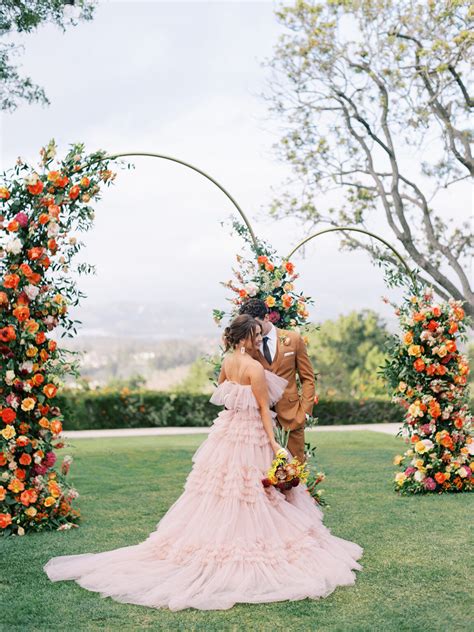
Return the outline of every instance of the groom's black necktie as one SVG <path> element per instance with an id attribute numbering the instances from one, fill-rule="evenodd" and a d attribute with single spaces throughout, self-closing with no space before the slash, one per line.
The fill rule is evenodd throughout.
<path id="1" fill-rule="evenodd" d="M 263 354 L 265 358 L 270 365 L 272 364 L 272 358 L 268 344 L 268 336 L 264 336 L 263 339 Z"/>

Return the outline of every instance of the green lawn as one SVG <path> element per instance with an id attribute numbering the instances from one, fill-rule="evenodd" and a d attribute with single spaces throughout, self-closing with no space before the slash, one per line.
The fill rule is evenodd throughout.
<path id="1" fill-rule="evenodd" d="M 319 432 L 317 438 L 321 465 L 328 477 L 324 485 L 331 507 L 325 510 L 325 523 L 336 535 L 358 542 L 365 550 L 356 586 L 339 588 L 326 599 L 256 605 L 240 605 L 223 612 L 182 611 L 177 613 L 121 604 L 82 589 L 73 582 L 50 583 L 41 567 L 51 557 L 57 555 L 100 551 L 140 542 L 155 528 L 156 523 L 180 493 L 191 464 L 192 453 L 203 439 L 203 435 L 151 438 L 78 440 L 70 452 L 75 458 L 70 477 L 81 493 L 79 503 L 83 516 L 81 528 L 65 532 L 54 532 L 1 540 L 0 627 L 1 631 L 98 630 L 259 630 L 310 630 L 319 632 L 418 631 L 443 632 L 473 630 L 470 615 L 472 572 L 469 567 L 468 521 L 472 513 L 474 494 L 401 498 L 391 490 L 392 458 L 403 446 L 399 439 L 372 432 Z"/>

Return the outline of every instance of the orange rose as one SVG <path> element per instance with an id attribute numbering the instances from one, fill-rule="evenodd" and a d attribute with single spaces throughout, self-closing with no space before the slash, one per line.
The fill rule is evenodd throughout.
<path id="1" fill-rule="evenodd" d="M 19 269 L 27 279 L 29 277 L 33 274 L 33 272 L 31 268 L 28 264 L 24 263 L 22 264 L 21 264 Z"/>
<path id="2" fill-rule="evenodd" d="M 39 328 L 39 325 L 35 320 L 31 319 L 26 323 L 26 329 L 29 333 L 33 334 L 37 332 Z"/>
<path id="3" fill-rule="evenodd" d="M 42 247 L 33 247 L 27 251 L 27 255 L 30 260 L 38 260 L 42 256 L 44 252 L 44 248 Z"/>
<path id="4" fill-rule="evenodd" d="M 2 420 L 5 424 L 9 424 L 15 420 L 16 416 L 16 411 L 11 408 L 6 408 L 2 410 L 1 414 Z"/>
<path id="5" fill-rule="evenodd" d="M 28 185 L 27 188 L 30 194 L 34 195 L 38 195 L 43 191 L 44 187 L 43 183 L 42 181 L 38 179 L 36 183 L 32 185 Z"/>
<path id="6" fill-rule="evenodd" d="M 23 447 L 27 445 L 30 441 L 28 437 L 24 435 L 21 435 L 16 438 L 16 443 L 19 447 Z"/>
<path id="7" fill-rule="evenodd" d="M 6 513 L 1 513 L 0 516 L 0 528 L 4 529 L 8 527 L 12 522 L 12 519 L 10 514 Z"/>
<path id="8" fill-rule="evenodd" d="M 55 396 L 57 392 L 57 388 L 54 384 L 50 383 L 47 383 L 43 388 L 43 393 L 47 396 L 45 397 L 51 398 L 55 397 Z"/>
<path id="9" fill-rule="evenodd" d="M 38 373 L 34 375 L 32 379 L 32 382 L 34 386 L 40 386 L 44 381 L 44 377 L 42 374 Z"/>
<path id="10" fill-rule="evenodd" d="M 270 272 L 273 271 L 275 266 L 271 262 L 267 262 L 265 265 L 265 270 Z"/>
<path id="11" fill-rule="evenodd" d="M 446 347 L 448 351 L 448 352 L 452 353 L 456 351 L 457 349 L 456 342 L 453 340 L 448 340 L 446 343 Z"/>
<path id="12" fill-rule="evenodd" d="M 433 364 L 431 364 L 426 367 L 426 374 L 429 376 L 431 376 L 435 374 L 437 365 Z"/>
<path id="13" fill-rule="evenodd" d="M 6 274 L 4 278 L 3 283 L 4 287 L 10 289 L 16 289 L 19 283 L 20 279 L 20 277 L 16 274 Z"/>
<path id="14" fill-rule="evenodd" d="M 59 218 L 60 208 L 58 205 L 54 204 L 53 204 L 49 206 L 49 214 L 56 219 L 58 219 Z"/>
<path id="15" fill-rule="evenodd" d="M 16 337 L 15 329 L 12 326 L 8 326 L 1 329 L 0 330 L 0 341 L 5 342 L 9 342 L 10 340 L 14 340 Z"/>
<path id="16" fill-rule="evenodd" d="M 49 429 L 49 420 L 45 417 L 41 417 L 43 418 L 40 418 L 39 422 L 38 422 L 40 426 L 44 428 Z"/>
<path id="17" fill-rule="evenodd" d="M 43 256 L 40 260 L 39 262 L 43 267 L 45 270 L 49 268 L 51 262 L 50 261 L 49 257 L 45 256 Z"/>
<path id="18" fill-rule="evenodd" d="M 241 289 L 240 291 L 239 289 L 239 295 L 241 298 L 245 298 L 247 295 L 247 293 L 245 289 Z"/>
<path id="19" fill-rule="evenodd" d="M 7 461 L 5 453 L 1 452 L 0 453 L 0 466 L 2 466 L 6 465 Z"/>
<path id="20" fill-rule="evenodd" d="M 3 187 L 0 187 L 0 199 L 5 201 L 9 199 L 10 197 L 10 193 L 7 188 Z"/>
<path id="21" fill-rule="evenodd" d="M 28 307 L 24 305 L 18 307 L 13 310 L 13 315 L 19 322 L 23 322 L 27 320 L 30 316 L 30 311 Z"/>
<path id="22" fill-rule="evenodd" d="M 14 220 L 11 220 L 8 225 L 7 227 L 8 231 L 13 232 L 14 232 L 18 231 L 19 227 L 20 226 L 18 221 Z"/>
<path id="23" fill-rule="evenodd" d="M 90 185 L 90 179 L 87 177 L 85 176 L 81 178 L 80 183 L 81 187 L 86 188 Z"/>
<path id="24" fill-rule="evenodd" d="M 437 365 L 436 370 L 436 374 L 439 375 L 445 375 L 447 372 L 447 368 L 443 365 Z"/>
<path id="25" fill-rule="evenodd" d="M 44 343 L 46 339 L 46 336 L 44 332 L 38 332 L 35 337 L 35 343 L 38 345 L 40 345 Z"/>
<path id="26" fill-rule="evenodd" d="M 40 353 L 40 357 L 42 361 L 42 362 L 46 362 L 46 361 L 49 357 L 49 355 L 45 349 L 42 349 Z"/>
<path id="27" fill-rule="evenodd" d="M 257 257 L 257 260 L 258 264 L 263 265 L 267 263 L 268 262 L 268 258 L 265 256 L 261 255 Z"/>
<path id="28" fill-rule="evenodd" d="M 39 216 L 38 220 L 41 225 L 45 225 L 46 224 L 50 221 L 50 217 L 48 214 L 44 213 L 43 213 Z"/>
<path id="29" fill-rule="evenodd" d="M 26 465 L 24 466 L 31 464 L 32 460 L 31 456 L 29 454 L 25 453 L 24 453 L 20 456 L 19 461 L 19 463 L 22 465 Z"/>
<path id="30" fill-rule="evenodd" d="M 48 343 L 48 347 L 49 351 L 53 352 L 56 350 L 57 346 L 57 342 L 53 340 L 50 340 Z"/>
<path id="31" fill-rule="evenodd" d="M 413 341 L 413 333 L 410 331 L 409 331 L 404 334 L 403 340 L 405 344 L 411 344 Z"/>
<path id="32" fill-rule="evenodd" d="M 0 502 L 4 500 L 6 496 L 6 489 L 2 486 L 0 486 Z"/>
<path id="33" fill-rule="evenodd" d="M 8 305 L 9 299 L 8 300 L 8 296 L 5 292 L 1 291 L 0 294 L 0 306 Z"/>
<path id="34" fill-rule="evenodd" d="M 56 502 L 55 498 L 51 496 L 48 496 L 43 502 L 44 506 L 49 507 L 55 504 Z"/>
<path id="35" fill-rule="evenodd" d="M 293 298 L 287 294 L 284 294 L 282 297 L 282 302 L 283 306 L 285 309 L 289 309 L 293 303 Z"/>
<path id="36" fill-rule="evenodd" d="M 454 313 L 457 319 L 462 321 L 465 316 L 465 313 L 462 307 L 455 307 L 454 309 Z"/>
<path id="37" fill-rule="evenodd" d="M 413 364 L 414 367 L 417 372 L 423 372 L 425 368 L 425 364 L 421 358 L 417 358 Z"/>
<path id="38" fill-rule="evenodd" d="M 419 312 L 415 312 L 413 315 L 413 318 L 415 322 L 422 322 L 424 319 L 425 321 L 425 316 L 423 313 Z"/>
<path id="39" fill-rule="evenodd" d="M 434 477 L 437 483 L 440 484 L 444 483 L 446 480 L 446 476 L 445 474 L 441 472 L 437 472 Z"/>
<path id="40" fill-rule="evenodd" d="M 435 317 L 439 317 L 441 314 L 441 309 L 439 307 L 435 306 L 434 306 L 431 311 Z"/>
<path id="41" fill-rule="evenodd" d="M 50 429 L 53 434 L 59 434 L 62 430 L 63 427 L 61 421 L 57 419 L 55 419 L 50 422 Z"/>
<path id="42" fill-rule="evenodd" d="M 24 490 L 24 485 L 22 481 L 21 481 L 17 478 L 13 478 L 11 482 L 9 483 L 8 488 L 10 490 L 15 494 L 20 492 Z"/>
<path id="43" fill-rule="evenodd" d="M 69 198 L 73 200 L 74 200 L 78 197 L 80 193 L 80 189 L 78 185 L 73 185 L 75 186 L 72 186 L 69 192 Z"/>
<path id="44" fill-rule="evenodd" d="M 38 497 L 37 491 L 33 489 L 29 489 L 24 491 L 23 491 L 21 495 L 20 496 L 20 501 L 24 506 L 28 506 L 36 502 Z"/>
<path id="45" fill-rule="evenodd" d="M 294 272 L 294 264 L 288 261 L 288 262 L 285 263 L 285 267 L 286 271 L 290 274 L 293 274 Z"/>
<path id="46" fill-rule="evenodd" d="M 53 254 L 55 253 L 58 247 L 56 240 L 52 238 L 53 239 L 49 239 L 47 243 L 48 243 L 48 248 L 51 252 Z"/>
<path id="47" fill-rule="evenodd" d="M 17 479 L 21 480 L 19 481 L 24 481 L 26 477 L 26 470 L 18 468 L 14 471 L 14 473 Z"/>

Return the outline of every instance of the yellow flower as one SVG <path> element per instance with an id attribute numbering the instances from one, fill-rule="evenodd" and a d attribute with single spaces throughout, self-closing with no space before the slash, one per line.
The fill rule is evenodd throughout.
<path id="1" fill-rule="evenodd" d="M 270 308 L 276 305 L 276 301 L 274 297 L 270 295 L 265 298 L 265 302 L 267 306 L 268 307 Z"/>
<path id="2" fill-rule="evenodd" d="M 399 381 L 398 389 L 400 392 L 404 392 L 406 390 L 407 386 L 407 384 L 405 382 L 401 381 L 400 383 Z"/>
<path id="3" fill-rule="evenodd" d="M 398 485 L 402 485 L 406 479 L 407 477 L 404 472 L 400 472 L 395 475 L 395 481 Z"/>
<path id="4" fill-rule="evenodd" d="M 37 347 L 31 346 L 26 350 L 26 355 L 29 357 L 33 357 L 37 355 L 38 351 Z"/>
<path id="5" fill-rule="evenodd" d="M 49 507 L 55 504 L 56 503 L 56 499 L 54 497 L 50 496 L 43 501 L 44 506 Z"/>
<path id="6" fill-rule="evenodd" d="M 420 454 L 426 452 L 426 447 L 423 441 L 418 441 L 415 445 L 415 451 Z"/>
<path id="7" fill-rule="evenodd" d="M 294 285 L 292 283 L 288 282 L 284 284 L 283 287 L 284 292 L 289 292 L 293 290 L 294 289 Z"/>
<path id="8" fill-rule="evenodd" d="M 411 331 L 407 331 L 409 332 L 406 332 L 403 338 L 404 343 L 407 344 L 407 345 L 412 343 L 413 341 L 413 334 Z"/>
<path id="9" fill-rule="evenodd" d="M 403 460 L 403 456 L 401 455 L 396 455 L 393 460 L 393 464 L 395 465 L 399 465 L 402 461 Z"/>
<path id="10" fill-rule="evenodd" d="M 408 353 L 409 355 L 418 357 L 421 355 L 422 351 L 421 346 L 419 345 L 410 345 L 410 346 L 408 349 Z"/>
<path id="11" fill-rule="evenodd" d="M 36 515 L 37 511 L 35 507 L 30 506 L 25 510 L 25 514 L 29 517 L 32 518 Z"/>
<path id="12" fill-rule="evenodd" d="M 4 439 L 8 440 L 14 437 L 16 433 L 15 428 L 11 425 L 6 425 L 4 429 L 0 432 L 4 438 Z"/>
<path id="13" fill-rule="evenodd" d="M 24 411 L 29 411 L 33 409 L 35 405 L 35 401 L 32 397 L 27 397 L 22 401 L 21 405 L 21 409 Z"/>
<path id="14" fill-rule="evenodd" d="M 445 357 L 447 354 L 447 349 L 445 345 L 442 345 L 442 346 L 438 348 L 437 355 L 440 357 Z"/>

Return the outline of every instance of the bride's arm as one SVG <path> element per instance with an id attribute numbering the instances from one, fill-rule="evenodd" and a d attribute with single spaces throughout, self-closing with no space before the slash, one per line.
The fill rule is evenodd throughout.
<path id="1" fill-rule="evenodd" d="M 225 381 L 226 377 L 224 365 L 225 365 L 225 359 L 223 363 L 222 363 L 218 379 L 217 383 L 220 384 Z"/>
<path id="2" fill-rule="evenodd" d="M 263 367 L 257 363 L 255 367 L 251 367 L 248 371 L 248 373 L 252 390 L 258 404 L 264 428 L 268 436 L 272 449 L 276 453 L 281 447 L 277 442 L 274 435 L 272 420 L 269 407 L 269 396 Z"/>

